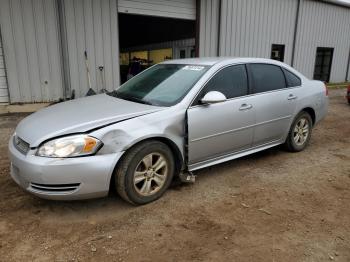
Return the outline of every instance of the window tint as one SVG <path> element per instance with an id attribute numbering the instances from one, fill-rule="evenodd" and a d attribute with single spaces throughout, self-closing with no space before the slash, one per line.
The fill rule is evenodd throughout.
<path id="1" fill-rule="evenodd" d="M 301 82 L 300 78 L 286 69 L 283 68 L 284 73 L 286 78 L 287 84 L 288 87 L 292 87 L 301 86 Z"/>
<path id="2" fill-rule="evenodd" d="M 203 75 L 207 71 L 209 67 L 200 65 L 168 64 L 158 64 L 142 72 L 129 80 L 113 92 L 108 94 L 119 98 L 136 102 L 161 106 L 172 106 L 179 102 L 189 91 L 193 86 Z"/>
<path id="3" fill-rule="evenodd" d="M 238 65 L 236 66 L 232 66 L 224 68 L 211 78 L 207 84 L 202 90 L 198 98 L 199 101 L 204 95 L 210 91 L 218 91 L 224 94 L 227 99 L 246 95 L 248 94 L 248 90 L 247 75 L 246 70 L 244 65 Z"/>
<path id="4" fill-rule="evenodd" d="M 257 93 L 269 91 L 285 88 L 286 87 L 286 83 L 284 75 L 280 67 L 278 66 L 267 64 L 250 64 L 250 67 L 253 75 L 254 83 L 254 93 Z"/>

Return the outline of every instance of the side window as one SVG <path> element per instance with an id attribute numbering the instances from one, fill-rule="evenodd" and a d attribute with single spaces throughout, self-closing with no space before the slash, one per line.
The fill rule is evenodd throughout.
<path id="1" fill-rule="evenodd" d="M 268 64 L 250 64 L 250 66 L 254 81 L 254 93 L 266 92 L 269 91 L 281 89 L 286 87 L 286 81 L 283 73 L 281 68 L 279 66 Z"/>
<path id="2" fill-rule="evenodd" d="M 292 87 L 301 86 L 301 82 L 300 78 L 286 69 L 283 68 L 283 72 L 284 72 L 286 78 L 287 84 L 288 87 Z"/>
<path id="3" fill-rule="evenodd" d="M 226 97 L 228 99 L 236 97 L 243 96 L 248 94 L 248 83 L 246 70 L 244 65 L 236 65 L 234 66 L 230 66 L 223 69 L 213 76 L 202 90 L 199 95 L 195 104 L 198 104 L 199 100 L 207 93 L 211 91 L 218 91 L 224 94 Z"/>

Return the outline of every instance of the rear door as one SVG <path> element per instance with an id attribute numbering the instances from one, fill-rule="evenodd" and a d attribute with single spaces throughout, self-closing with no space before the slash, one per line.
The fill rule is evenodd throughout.
<path id="1" fill-rule="evenodd" d="M 248 97 L 248 80 L 245 65 L 236 65 L 226 67 L 213 76 L 199 94 L 193 104 L 188 110 L 188 124 L 189 146 L 188 150 L 189 154 L 189 165 L 218 157 L 224 156 L 230 153 L 246 149 L 251 146 L 253 137 L 253 127 L 255 120 L 254 108 L 252 106 L 252 97 Z M 201 105 L 199 102 L 208 91 L 218 91 L 222 93 L 226 96 L 227 100 L 223 102 L 209 105 Z"/>
<path id="2" fill-rule="evenodd" d="M 253 105 L 255 107 L 256 117 L 256 123 L 254 133 L 253 146 L 259 146 L 280 141 L 288 131 L 295 110 L 298 97 L 296 87 L 289 87 L 289 86 L 282 68 L 276 65 L 268 64 L 249 64 L 249 73 L 252 75 L 254 100 Z"/>

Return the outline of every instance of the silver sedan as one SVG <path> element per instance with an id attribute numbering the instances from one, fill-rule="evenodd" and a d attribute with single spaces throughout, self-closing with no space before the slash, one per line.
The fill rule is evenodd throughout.
<path id="1" fill-rule="evenodd" d="M 310 140 L 312 129 L 326 115 L 328 104 L 327 90 L 322 82 L 310 80 L 286 64 L 267 59 L 247 58 L 209 58 L 197 59 L 174 60 L 155 65 L 136 76 L 112 92 L 78 99 L 54 105 L 38 111 L 20 122 L 9 142 L 9 147 L 11 162 L 11 176 L 25 190 L 42 198 L 68 200 L 101 197 L 107 195 L 111 187 L 115 187 L 120 196 L 127 201 L 134 204 L 144 204 L 155 200 L 162 196 L 175 176 L 191 177 L 192 171 L 250 154 L 282 144 L 290 151 L 297 152 L 305 149 Z"/>

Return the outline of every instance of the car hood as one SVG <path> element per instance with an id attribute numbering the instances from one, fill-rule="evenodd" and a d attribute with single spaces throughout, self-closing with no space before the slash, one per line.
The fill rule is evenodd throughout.
<path id="1" fill-rule="evenodd" d="M 16 133 L 20 138 L 29 143 L 31 147 L 35 147 L 45 140 L 55 137 L 72 133 L 86 132 L 92 129 L 98 128 L 102 126 L 111 124 L 164 109 L 164 107 L 160 107 L 142 104 L 116 98 L 105 94 L 91 96 L 56 104 L 40 110 L 28 116 L 20 122 L 16 129 Z"/>

